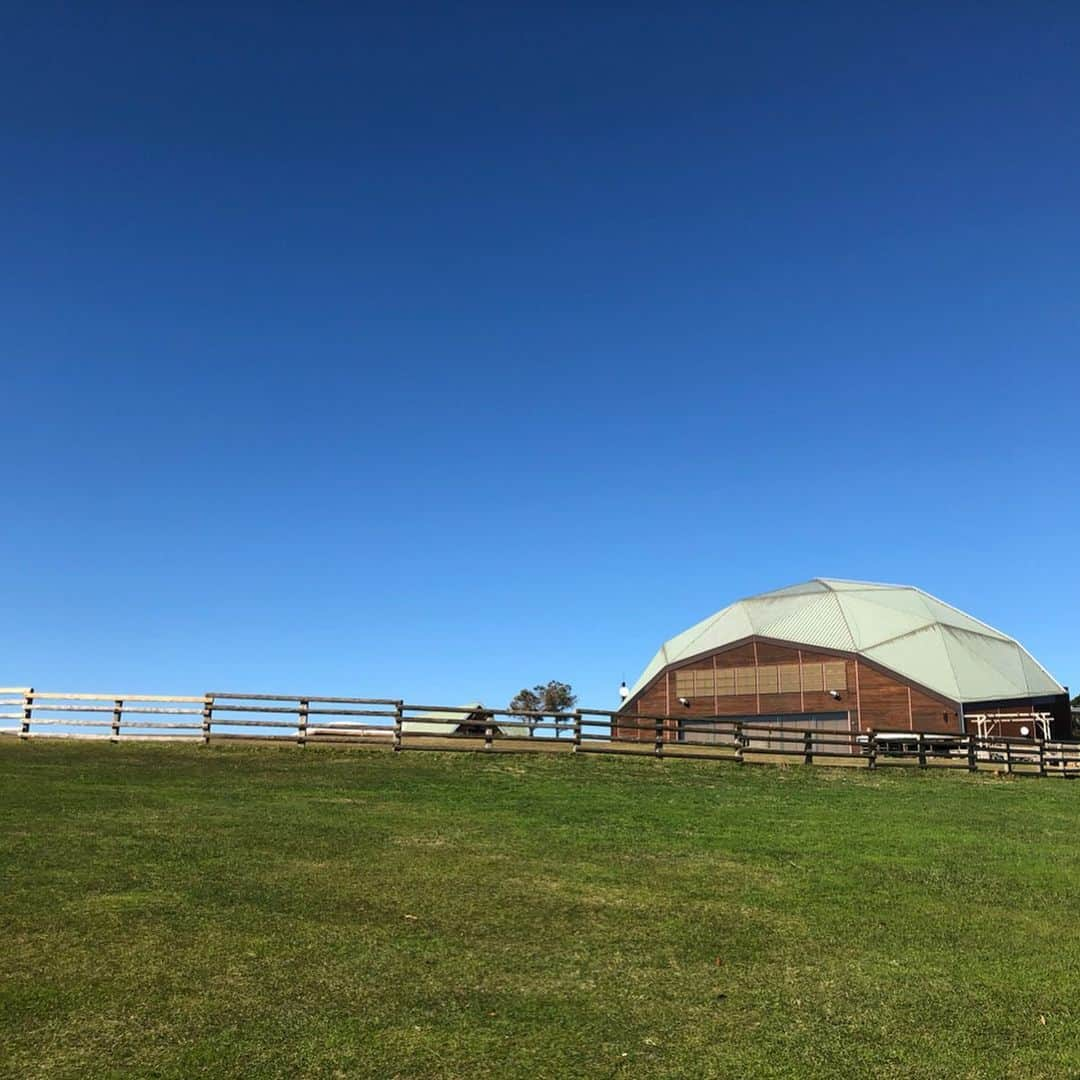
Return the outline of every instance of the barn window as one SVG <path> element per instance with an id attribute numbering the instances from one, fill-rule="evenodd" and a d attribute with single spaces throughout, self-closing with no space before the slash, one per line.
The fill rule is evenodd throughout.
<path id="1" fill-rule="evenodd" d="M 801 670 L 799 664 L 764 665 L 759 667 L 749 666 L 711 670 L 679 670 L 675 672 L 675 691 L 677 696 L 691 698 L 760 694 L 796 694 L 802 691 L 847 690 L 846 663 L 842 661 L 803 664 Z"/>
<path id="2" fill-rule="evenodd" d="M 676 695 L 690 698 L 699 697 L 712 697 L 714 692 L 713 685 L 713 673 L 710 669 L 705 671 L 695 670 L 681 670 L 675 672 Z"/>
<path id="3" fill-rule="evenodd" d="M 825 690 L 843 690 L 847 689 L 846 672 L 846 664 L 843 660 L 835 662 L 828 662 L 823 665 L 825 685 Z"/>
<path id="4" fill-rule="evenodd" d="M 735 669 L 727 668 L 725 669 L 718 669 L 716 673 L 716 694 L 719 696 L 733 696 L 735 693 Z"/>
<path id="5" fill-rule="evenodd" d="M 778 680 L 777 667 L 773 666 L 763 666 L 758 668 L 758 689 L 761 694 L 773 694 L 777 692 L 778 688 Z"/>
<path id="6" fill-rule="evenodd" d="M 756 670 L 754 667 L 741 667 L 735 669 L 735 688 L 736 694 L 742 695 L 747 694 L 755 694 L 757 689 Z"/>
<path id="7" fill-rule="evenodd" d="M 779 675 L 780 691 L 783 693 L 799 693 L 800 689 L 800 684 L 799 669 L 798 665 L 781 665 L 779 669 Z"/>

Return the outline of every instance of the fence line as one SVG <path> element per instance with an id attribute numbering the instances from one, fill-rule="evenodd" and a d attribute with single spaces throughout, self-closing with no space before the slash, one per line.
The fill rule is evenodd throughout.
<path id="1" fill-rule="evenodd" d="M 44 692 L 30 687 L 0 687 L 0 736 L 98 739 L 111 741 L 164 740 L 208 744 L 213 741 L 280 741 L 293 743 L 382 746 L 396 751 L 417 750 L 596 753 L 752 763 L 795 762 L 878 768 L 896 766 L 994 771 L 1037 776 L 1080 777 L 1080 741 L 1010 738 L 969 734 L 954 736 L 933 732 L 847 732 L 747 720 L 710 720 L 667 715 L 631 716 L 609 710 L 579 709 L 569 712 L 522 712 L 473 706 L 412 705 L 398 699 L 212 691 L 198 696 Z M 692 736 L 713 736 L 708 743 Z"/>

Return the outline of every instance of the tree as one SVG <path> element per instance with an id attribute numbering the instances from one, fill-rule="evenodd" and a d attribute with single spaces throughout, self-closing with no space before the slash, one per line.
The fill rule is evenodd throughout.
<path id="1" fill-rule="evenodd" d="M 553 713 L 569 712 L 577 703 L 577 697 L 573 692 L 570 684 L 555 681 L 551 681 L 545 685 L 534 687 L 535 692 L 540 696 L 542 703 L 542 711 Z"/>
<path id="2" fill-rule="evenodd" d="M 546 713 L 555 715 L 558 724 L 558 715 L 572 710 L 577 701 L 577 697 L 573 692 L 570 684 L 553 680 L 545 684 L 538 684 L 531 689 L 524 688 L 510 701 L 508 711 L 526 713 Z M 530 737 L 535 735 L 536 716 L 528 718 Z M 556 738 L 560 732 L 556 727 Z"/>
<path id="3" fill-rule="evenodd" d="M 510 702 L 508 706 L 509 712 L 531 713 L 541 711 L 542 701 L 539 695 L 532 690 L 523 687 Z M 530 737 L 534 734 L 535 717 L 528 717 L 526 721 Z"/>

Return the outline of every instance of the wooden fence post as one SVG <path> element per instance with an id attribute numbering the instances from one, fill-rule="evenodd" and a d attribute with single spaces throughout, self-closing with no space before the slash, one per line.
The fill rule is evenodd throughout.
<path id="1" fill-rule="evenodd" d="M 1006 770 L 1007 775 L 1012 773 L 1012 761 L 1011 744 L 1007 739 L 1005 742 Z"/>
<path id="2" fill-rule="evenodd" d="M 733 727 L 733 731 L 735 742 L 735 759 L 738 764 L 744 764 L 743 750 L 744 752 L 744 742 L 742 724 L 740 721 L 735 721 Z"/>
<path id="3" fill-rule="evenodd" d="M 297 745 L 302 746 L 306 746 L 308 723 L 308 712 L 310 703 L 310 699 L 302 698 L 299 701 L 299 713 L 297 731 Z"/>
<path id="4" fill-rule="evenodd" d="M 663 751 L 663 721 L 659 718 L 654 719 L 654 753 L 656 757 L 662 757 Z"/>
<path id="5" fill-rule="evenodd" d="M 803 763 L 808 765 L 813 763 L 813 750 L 812 733 L 808 730 L 804 732 L 803 743 Z"/>
<path id="6" fill-rule="evenodd" d="M 489 712 L 485 714 L 486 720 L 484 735 L 485 745 L 485 751 L 493 751 L 493 743 L 494 731 L 493 714 Z"/>
<path id="7" fill-rule="evenodd" d="M 867 765 L 868 769 L 872 770 L 876 769 L 877 761 L 877 738 L 875 730 L 871 730 L 868 734 L 867 749 Z"/>
<path id="8" fill-rule="evenodd" d="M 582 742 L 582 715 L 580 709 L 574 712 L 573 723 L 573 753 L 578 753 Z"/>
<path id="9" fill-rule="evenodd" d="M 119 741 L 123 706 L 123 699 L 116 699 L 114 702 L 114 709 L 112 718 L 111 741 Z"/>
<path id="10" fill-rule="evenodd" d="M 918 736 L 918 762 L 920 768 L 927 768 L 926 748 L 925 733 L 919 731 Z"/>
<path id="11" fill-rule="evenodd" d="M 210 740 L 213 708 L 213 696 L 207 695 L 204 700 L 204 706 L 202 712 L 202 736 L 204 745 L 209 745 Z"/>
<path id="12" fill-rule="evenodd" d="M 25 739 L 30 737 L 30 726 L 32 718 L 32 714 L 34 697 L 34 691 L 32 687 L 25 692 L 23 718 L 19 737 Z"/>
<path id="13" fill-rule="evenodd" d="M 1040 777 L 1045 777 L 1047 773 L 1046 768 L 1045 743 L 1045 739 L 1040 739 L 1038 743 L 1039 758 L 1038 759 Z"/>
<path id="14" fill-rule="evenodd" d="M 967 751 L 968 771 L 973 773 L 978 771 L 977 742 L 977 736 L 972 735 L 969 731 L 967 741 Z"/>
<path id="15" fill-rule="evenodd" d="M 402 733 L 403 711 L 403 701 L 398 701 L 395 705 L 395 712 L 393 732 L 393 751 L 398 752 L 402 750 Z"/>

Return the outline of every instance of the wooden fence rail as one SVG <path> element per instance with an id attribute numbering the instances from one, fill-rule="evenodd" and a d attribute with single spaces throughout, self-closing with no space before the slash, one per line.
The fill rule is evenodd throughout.
<path id="1" fill-rule="evenodd" d="M 874 769 L 899 766 L 1000 772 L 1039 776 L 1080 777 L 1080 742 L 918 732 L 847 732 L 747 720 L 701 720 L 668 715 L 630 716 L 608 710 L 580 709 L 565 713 L 523 712 L 467 706 L 413 705 L 398 699 L 212 691 L 198 696 L 47 692 L 28 687 L 0 687 L 0 734 L 25 739 L 182 740 L 206 744 L 220 740 L 284 741 L 293 743 L 384 746 L 395 751 L 420 750 L 593 753 L 713 760 L 844 765 Z"/>

